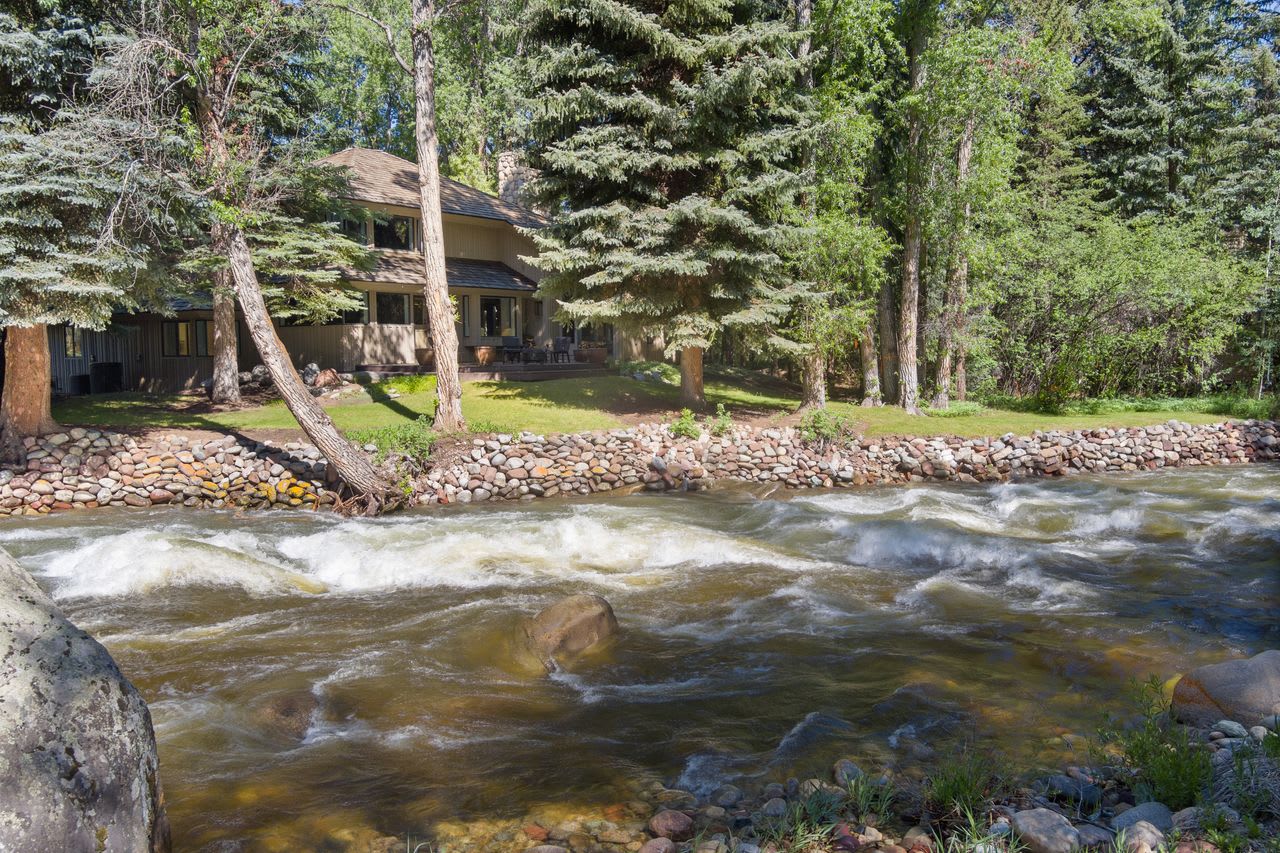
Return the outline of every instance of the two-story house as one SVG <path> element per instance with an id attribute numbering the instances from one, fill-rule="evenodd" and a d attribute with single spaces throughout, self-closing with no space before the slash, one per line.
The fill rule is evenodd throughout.
<path id="1" fill-rule="evenodd" d="M 312 362 L 344 372 L 366 369 L 430 367 L 431 351 L 421 296 L 425 278 L 421 252 L 421 226 L 416 165 L 394 155 L 370 149 L 348 148 L 321 161 L 348 168 L 352 201 L 374 214 L 364 221 L 343 223 L 351 237 L 376 250 L 373 269 L 353 274 L 346 283 L 364 294 L 365 306 L 322 325 L 278 325 L 278 332 L 296 365 Z M 458 304 L 459 359 L 463 364 L 476 363 L 478 351 L 517 338 L 536 347 L 549 347 L 556 338 L 568 337 L 572 349 L 613 352 L 611 329 L 565 328 L 554 322 L 555 304 L 537 293 L 538 270 L 523 259 L 537 255 L 536 245 L 521 229 L 537 228 L 544 222 L 538 214 L 513 202 L 444 178 L 441 194 L 448 285 Z M 197 299 L 174 301 L 171 316 L 137 314 L 117 316 L 108 331 L 97 332 L 65 326 L 50 327 L 50 344 L 55 392 L 71 394 L 110 390 L 179 391 L 197 387 L 212 374 L 210 305 Z M 260 361 L 242 324 L 239 355 L 242 370 Z"/>

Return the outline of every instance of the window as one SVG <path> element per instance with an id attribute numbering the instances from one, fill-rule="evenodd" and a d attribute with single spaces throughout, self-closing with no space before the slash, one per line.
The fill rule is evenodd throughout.
<path id="1" fill-rule="evenodd" d="M 377 248 L 397 250 L 411 250 L 415 247 L 414 230 L 414 220 L 408 217 L 398 216 L 393 216 L 380 220 L 376 220 L 374 224 L 374 244 Z"/>
<path id="2" fill-rule="evenodd" d="M 352 240 L 362 245 L 367 245 L 368 241 L 366 222 L 363 220 L 357 220 L 346 218 L 342 218 L 339 222 L 339 228 L 340 232 Z"/>
<path id="3" fill-rule="evenodd" d="M 208 320 L 193 320 L 191 321 L 167 321 L 162 324 L 162 355 L 167 357 L 209 356 L 208 337 Z"/>
<path id="4" fill-rule="evenodd" d="M 414 295 L 412 298 L 412 308 L 413 324 L 417 326 L 424 326 L 428 325 L 425 313 L 424 297 L 420 295 Z"/>
<path id="5" fill-rule="evenodd" d="M 80 328 L 69 325 L 64 327 L 64 338 L 63 342 L 64 350 L 64 357 L 69 358 L 79 358 L 83 356 L 83 334 Z"/>
<path id="6" fill-rule="evenodd" d="M 377 322 L 381 324 L 387 324 L 406 325 L 410 323 L 409 306 L 409 296 L 405 294 L 380 292 L 376 294 Z"/>
<path id="7" fill-rule="evenodd" d="M 341 324 L 360 325 L 368 323 L 369 315 L 369 292 L 364 292 L 359 294 L 359 296 L 363 303 L 361 307 L 343 312 L 337 317 L 326 325 Z"/>
<path id="8" fill-rule="evenodd" d="M 465 295 L 461 295 L 457 297 L 458 314 L 462 331 L 462 335 L 465 339 L 470 337 L 469 297 Z"/>
<path id="9" fill-rule="evenodd" d="M 481 332 L 484 337 L 507 337 L 516 335 L 514 316 L 515 299 L 502 297 L 480 297 Z"/>

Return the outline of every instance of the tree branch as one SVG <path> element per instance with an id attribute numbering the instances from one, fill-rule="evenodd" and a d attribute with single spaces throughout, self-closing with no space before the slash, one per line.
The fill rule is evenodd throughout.
<path id="1" fill-rule="evenodd" d="M 396 45 L 393 31 L 390 25 L 369 13 L 357 8 L 341 3 L 326 2 L 321 4 L 328 7 L 344 11 L 363 19 L 374 25 L 382 30 L 386 39 L 389 50 L 397 63 L 406 74 L 413 75 L 412 65 L 403 58 Z"/>

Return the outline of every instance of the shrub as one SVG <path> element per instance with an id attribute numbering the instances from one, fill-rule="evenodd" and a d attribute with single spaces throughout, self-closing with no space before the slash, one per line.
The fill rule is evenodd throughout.
<path id="1" fill-rule="evenodd" d="M 761 827 L 763 840 L 772 842 L 781 849 L 796 850 L 820 849 L 828 842 L 841 815 L 842 797 L 832 791 L 818 790 L 790 804 L 786 816 L 763 822 Z"/>
<path id="2" fill-rule="evenodd" d="M 941 763 L 925 782 L 925 801 L 928 806 L 941 814 L 955 817 L 982 812 L 988 801 L 996 795 L 1001 787 L 1001 782 L 995 772 L 994 762 L 988 756 L 966 749 Z"/>
<path id="3" fill-rule="evenodd" d="M 420 460 L 429 456 L 433 445 L 439 436 L 432 430 L 431 420 L 425 415 L 421 415 L 416 420 L 388 427 L 356 430 L 348 432 L 348 438 L 361 444 L 374 444 L 377 448 L 376 459 L 381 462 L 391 453 L 399 454 L 411 459 Z"/>
<path id="4" fill-rule="evenodd" d="M 723 403 L 717 403 L 715 418 L 708 418 L 707 425 L 708 432 L 713 436 L 719 437 L 725 435 L 731 430 L 733 423 L 730 415 Z"/>
<path id="5" fill-rule="evenodd" d="M 400 394 L 433 393 L 436 388 L 436 377 L 432 374 L 423 375 L 419 374 L 393 377 L 368 386 L 368 390 L 371 397 L 376 400 L 384 400 L 389 398 L 388 391 L 394 391 Z"/>
<path id="6" fill-rule="evenodd" d="M 687 408 L 682 410 L 681 414 L 670 426 L 671 431 L 674 436 L 695 439 L 701 437 L 701 429 L 697 423 L 691 410 Z"/>
<path id="7" fill-rule="evenodd" d="M 1134 686 L 1134 701 L 1140 718 L 1135 725 L 1123 729 L 1105 728 L 1100 733 L 1103 742 L 1111 745 L 1119 754 L 1124 768 L 1136 792 L 1163 803 L 1175 811 L 1191 806 L 1202 799 L 1211 786 L 1213 775 L 1209 754 L 1202 744 L 1193 741 L 1187 730 L 1170 722 L 1169 700 L 1158 677 L 1153 676 L 1147 682 Z"/>
<path id="8" fill-rule="evenodd" d="M 806 411 L 801 420 L 799 427 L 801 437 L 808 441 L 832 441 L 837 439 L 849 430 L 848 420 L 842 416 L 836 415 L 824 408 L 817 408 Z"/>
<path id="9" fill-rule="evenodd" d="M 636 373 L 643 373 L 648 374 L 656 371 L 660 376 L 662 381 L 669 384 L 678 384 L 680 380 L 679 368 L 665 362 L 664 361 L 624 361 L 619 363 L 618 368 L 620 375 L 629 377 Z"/>

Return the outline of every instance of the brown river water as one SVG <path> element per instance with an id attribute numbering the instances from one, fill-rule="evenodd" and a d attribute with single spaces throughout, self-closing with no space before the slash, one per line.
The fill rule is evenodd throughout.
<path id="1" fill-rule="evenodd" d="M 1129 680 L 1280 646 L 1280 466 L 1256 466 L 975 486 L 950 485 L 778 494 L 722 489 L 700 494 L 463 507 L 355 521 L 314 514 L 162 511 L 74 513 L 0 523 L 0 541 L 52 592 L 71 618 L 103 642 L 151 705 L 177 850 L 314 849 L 340 827 L 370 827 L 390 835 L 427 832 L 438 822 L 518 817 L 540 802 L 608 803 L 645 778 L 704 793 L 726 780 L 747 786 L 820 771 L 843 754 L 867 767 L 919 765 L 961 742 L 998 747 L 1022 767 L 1055 766 L 1070 758 L 1068 734 L 1092 734 L 1104 709 L 1121 705 Z M 518 619 L 566 593 L 598 592 L 613 602 L 624 632 L 608 653 L 569 673 L 535 676 L 510 665 L 509 638 Z M 272 701 L 300 696 L 319 700 L 295 736 L 272 725 L 262 710 Z"/>

